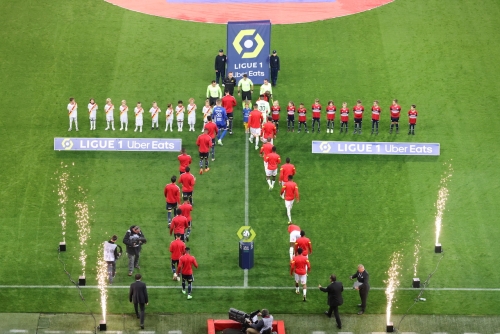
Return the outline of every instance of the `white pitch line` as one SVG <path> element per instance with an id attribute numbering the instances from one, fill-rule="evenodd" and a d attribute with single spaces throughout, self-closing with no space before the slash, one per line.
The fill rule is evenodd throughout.
<path id="1" fill-rule="evenodd" d="M 12 329 L 8 332 L 15 333 L 26 333 L 29 331 L 27 330 L 16 329 Z"/>
<path id="2" fill-rule="evenodd" d="M 245 195 L 244 216 L 244 220 L 245 226 L 249 226 L 249 151 L 249 142 L 247 136 L 245 136 Z M 245 288 L 248 287 L 248 269 L 244 269 L 244 278 L 243 285 Z"/>
<path id="3" fill-rule="evenodd" d="M 154 334 L 157 332 L 153 331 L 139 331 L 140 334 Z"/>
<path id="4" fill-rule="evenodd" d="M 45 330 L 44 333 L 51 334 L 65 333 L 65 331 L 55 331 Z"/>
<path id="5" fill-rule="evenodd" d="M 73 333 L 80 334 L 85 334 L 94 333 L 91 331 L 76 331 Z"/>

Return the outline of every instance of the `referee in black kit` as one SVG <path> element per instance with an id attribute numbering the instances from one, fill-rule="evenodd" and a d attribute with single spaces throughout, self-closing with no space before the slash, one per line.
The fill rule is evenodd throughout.
<path id="1" fill-rule="evenodd" d="M 223 81 L 225 77 L 226 64 L 227 60 L 227 56 L 224 54 L 223 49 L 220 49 L 218 54 L 215 58 L 215 66 L 216 78 L 215 80 L 218 85 L 219 83 L 219 79 Z"/>
<path id="2" fill-rule="evenodd" d="M 271 82 L 272 86 L 276 86 L 278 77 L 278 73 L 280 70 L 280 60 L 277 54 L 277 50 L 273 50 L 272 54 L 270 57 L 271 80 Z"/>
<path id="3" fill-rule="evenodd" d="M 362 264 L 359 264 L 357 272 L 350 277 L 350 279 L 357 279 L 359 285 L 355 285 L 355 289 L 359 291 L 360 298 L 362 303 L 357 305 L 361 308 L 357 315 L 362 315 L 365 311 L 368 293 L 370 289 L 369 280 L 369 275 Z"/>

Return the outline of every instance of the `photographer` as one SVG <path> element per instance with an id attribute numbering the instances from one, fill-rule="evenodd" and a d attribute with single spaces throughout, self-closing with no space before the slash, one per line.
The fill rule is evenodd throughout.
<path id="1" fill-rule="evenodd" d="M 272 330 L 273 316 L 268 313 L 270 312 L 266 309 L 262 309 L 262 311 L 256 315 L 261 316 L 261 319 L 254 323 L 253 322 L 252 324 L 250 319 L 247 320 L 249 324 L 249 326 L 246 330 L 246 334 L 271 334 Z"/>
<path id="2" fill-rule="evenodd" d="M 125 235 L 123 242 L 126 246 L 126 250 L 129 260 L 128 266 L 129 270 L 128 276 L 132 276 L 134 268 L 140 269 L 139 264 L 139 260 L 142 244 L 146 244 L 146 239 L 141 231 L 139 226 L 132 225 Z"/>
<path id="3" fill-rule="evenodd" d="M 104 261 L 106 261 L 107 265 L 108 278 L 109 284 L 112 284 L 116 273 L 116 260 L 118 260 L 121 255 L 122 250 L 120 246 L 116 245 L 117 236 L 113 235 L 109 241 L 104 241 Z"/>

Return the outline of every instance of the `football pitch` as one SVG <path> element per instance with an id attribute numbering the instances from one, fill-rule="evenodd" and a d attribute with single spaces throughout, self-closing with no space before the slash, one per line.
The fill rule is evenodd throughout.
<path id="1" fill-rule="evenodd" d="M 332 272 L 345 287 L 341 316 L 346 318 L 342 331 L 360 333 L 385 330 L 386 292 L 391 261 L 397 257 L 398 287 L 391 307 L 395 325 L 408 312 L 398 329 L 402 332 L 499 333 L 500 289 L 497 272 L 500 228 L 500 180 L 498 148 L 500 53 L 500 3 L 494 0 L 474 1 L 400 0 L 364 13 L 313 23 L 273 26 L 271 40 L 281 59 L 281 73 L 273 94 L 282 107 L 280 129 L 275 144 L 282 160 L 289 156 L 296 167 L 301 200 L 293 206 L 292 217 L 312 241 L 311 271 L 308 277 L 307 303 L 295 294 L 293 278 L 289 275 L 287 215 L 277 186 L 269 192 L 261 158 L 245 138 L 238 102 L 234 134 L 225 138 L 208 173 L 196 176 L 192 234 L 188 244 L 198 262 L 191 301 L 180 293 L 180 284 L 171 280 L 168 233 L 163 188 L 178 171 L 177 153 L 139 152 L 73 152 L 53 150 L 53 137 L 179 138 L 193 159 L 192 170 L 198 171 L 197 137 L 202 127 L 201 112 L 207 86 L 213 78 L 213 61 L 218 49 L 226 46 L 226 26 L 171 20 L 128 11 L 99 0 L 0 1 L 0 91 L 3 99 L 0 138 L 0 234 L 3 238 L 3 259 L 0 267 L 1 331 L 6 333 L 32 320 L 54 314 L 55 324 L 75 320 L 79 327 L 59 327 L 69 330 L 88 330 L 95 325 L 89 313 L 101 320 L 101 296 L 96 284 L 100 244 L 116 233 L 120 243 L 130 225 L 140 225 L 148 241 L 141 254 L 140 272 L 149 289 L 150 304 L 147 308 L 146 330 L 159 332 L 178 329 L 186 333 L 202 333 L 207 316 L 224 317 L 230 306 L 249 312 L 263 307 L 284 318 L 288 333 L 336 332 L 334 323 L 321 316 L 326 309 L 326 296 L 317 289 L 318 284 L 325 286 Z M 154 100 L 161 107 L 194 97 L 199 108 L 195 132 L 151 131 L 148 116 L 142 133 L 119 131 L 105 131 L 103 107 L 108 97 L 117 105 L 124 98 L 130 107 L 140 100 L 147 111 Z M 340 134 L 337 115 L 334 134 L 327 133 L 323 117 L 321 133 L 286 132 L 284 109 L 289 100 L 309 106 L 319 97 L 323 107 L 332 98 L 338 109 L 345 100 L 351 108 L 359 98 L 367 109 L 378 99 L 382 108 L 379 136 L 370 136 L 370 112 L 365 111 L 362 135 L 354 135 L 352 119 L 348 135 Z M 440 157 L 311 154 L 311 140 L 441 143 Z M 128 288 L 133 279 L 127 275 L 127 256 L 119 260 L 115 284 L 107 289 L 107 312 L 115 330 L 132 331 L 132 307 L 128 302 Z M 246 275 L 238 266 L 238 229 L 247 223 L 255 232 L 255 266 Z M 349 279 L 361 262 L 370 274 L 371 287 L 365 316 L 357 316 L 359 296 Z M 389 134 L 389 106 L 395 97 L 403 107 L 399 134 Z M 67 100 L 72 95 L 79 104 L 79 132 L 68 133 Z M 99 105 L 97 131 L 90 131 L 85 105 L 92 96 Z M 419 114 L 415 137 L 407 135 L 406 111 L 415 103 Z M 85 303 L 63 270 L 63 264 L 74 280 L 84 273 L 88 284 L 81 290 Z M 410 288 L 414 276 L 424 282 L 431 274 L 421 302 L 413 303 L 420 290 Z M 434 254 L 436 217 L 443 221 L 439 240 L 445 252 Z M 58 254 L 57 248 L 64 237 L 68 251 Z M 160 325 L 175 320 L 183 328 Z M 160 126 L 166 125 L 162 112 Z"/>

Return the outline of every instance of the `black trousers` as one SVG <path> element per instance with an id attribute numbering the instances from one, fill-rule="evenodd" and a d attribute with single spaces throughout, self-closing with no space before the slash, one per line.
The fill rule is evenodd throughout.
<path id="1" fill-rule="evenodd" d="M 364 313 L 366 307 L 366 303 L 369 290 L 369 288 L 363 288 L 364 283 L 360 289 L 359 288 L 359 293 L 361 301 L 361 309 Z"/>
<path id="2" fill-rule="evenodd" d="M 143 325 L 144 325 L 145 311 L 145 304 L 143 303 L 134 303 L 134 306 L 136 314 L 140 319 L 140 324 Z M 139 314 L 139 310 L 140 308 L 140 312 Z"/>
<path id="3" fill-rule="evenodd" d="M 335 316 L 336 322 L 339 327 L 341 327 L 341 322 L 338 309 L 338 305 L 332 306 L 331 304 L 328 311 L 328 316 L 331 317 L 332 313 L 333 312 Z"/>

